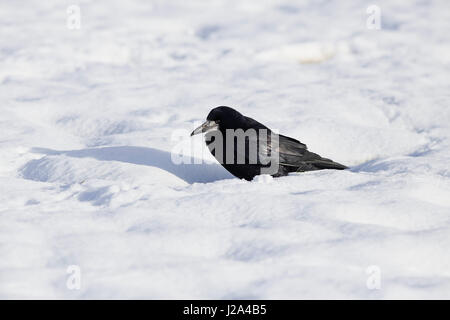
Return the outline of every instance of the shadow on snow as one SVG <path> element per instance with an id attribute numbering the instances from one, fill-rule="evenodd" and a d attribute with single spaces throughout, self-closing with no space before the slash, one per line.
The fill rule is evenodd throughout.
<path id="1" fill-rule="evenodd" d="M 207 163 L 195 164 L 192 158 L 190 163 L 175 164 L 172 160 L 171 153 L 153 148 L 130 146 L 116 146 L 114 147 L 108 147 L 90 148 L 77 150 L 61 151 L 44 148 L 34 148 L 30 151 L 37 153 L 41 153 L 47 155 L 63 155 L 76 158 L 93 158 L 102 161 L 116 161 L 140 165 L 151 166 L 159 168 L 177 176 L 188 183 L 205 183 L 232 178 L 234 177 L 229 173 L 219 164 L 211 164 Z"/>

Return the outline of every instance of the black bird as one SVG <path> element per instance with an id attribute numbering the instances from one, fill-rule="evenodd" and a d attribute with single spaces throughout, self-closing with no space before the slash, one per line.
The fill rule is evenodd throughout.
<path id="1" fill-rule="evenodd" d="M 235 176 L 241 179 L 251 180 L 256 176 L 268 172 L 275 177 L 284 176 L 291 172 L 300 172 L 327 169 L 346 169 L 347 167 L 343 165 L 322 157 L 315 153 L 308 151 L 306 145 L 295 139 L 275 133 L 262 124 L 251 118 L 247 117 L 230 107 L 220 106 L 211 110 L 207 117 L 207 121 L 192 132 L 191 136 L 200 133 L 205 133 L 205 139 L 210 151 L 223 166 L 227 170 Z M 227 135 L 227 132 L 237 132 L 236 136 Z M 239 146 L 239 138 L 243 139 L 244 143 Z M 242 132 L 247 133 L 242 136 Z M 251 153 L 256 152 L 256 156 Z"/>

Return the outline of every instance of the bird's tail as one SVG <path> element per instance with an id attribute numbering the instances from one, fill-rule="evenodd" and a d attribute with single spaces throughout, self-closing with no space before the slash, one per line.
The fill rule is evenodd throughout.
<path id="1" fill-rule="evenodd" d="M 339 163 L 335 162 L 334 161 L 330 159 L 324 158 L 312 152 L 307 151 L 307 154 L 305 154 L 306 161 L 305 162 L 306 167 L 302 166 L 298 166 L 297 172 L 313 170 L 331 169 L 342 170 L 347 169 L 348 167 Z"/>
<path id="2" fill-rule="evenodd" d="M 341 164 L 325 158 L 322 158 L 319 160 L 314 161 L 313 165 L 319 169 L 332 169 L 343 170 L 349 168 L 346 166 Z"/>

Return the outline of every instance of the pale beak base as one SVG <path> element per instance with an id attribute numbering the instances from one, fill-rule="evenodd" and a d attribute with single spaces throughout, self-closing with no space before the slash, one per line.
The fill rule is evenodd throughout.
<path id="1" fill-rule="evenodd" d="M 218 130 L 218 126 L 219 126 L 217 122 L 211 120 L 207 120 L 201 125 L 197 128 L 191 133 L 191 136 L 201 133 L 206 133 L 211 131 Z"/>

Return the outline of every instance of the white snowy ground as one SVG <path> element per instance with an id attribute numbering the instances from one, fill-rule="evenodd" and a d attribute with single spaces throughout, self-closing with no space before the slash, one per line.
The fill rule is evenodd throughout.
<path id="1" fill-rule="evenodd" d="M 450 1 L 246 1 L 236 0 L 192 1 L 0 1 L 0 298 L 233 298 L 450 298 Z M 180 146 L 174 135 L 187 134 L 217 105 L 229 105 L 284 134 L 300 139 L 313 151 L 350 166 L 352 170 L 311 172 L 275 179 L 262 176 L 249 183 L 232 177 L 205 152 L 207 163 L 174 165 L 170 154 Z M 81 8 L 81 29 L 68 30 L 66 8 L 73 3 Z M 381 30 L 369 30 L 366 25 L 368 5 L 381 7 Z M 81 290 L 69 290 L 66 285 L 68 265 L 81 267 Z M 366 284 L 379 276 L 365 272 L 380 269 L 381 290 L 370 290 Z M 192 141 L 196 152 L 201 151 L 202 137 L 183 137 L 185 147 Z"/>

